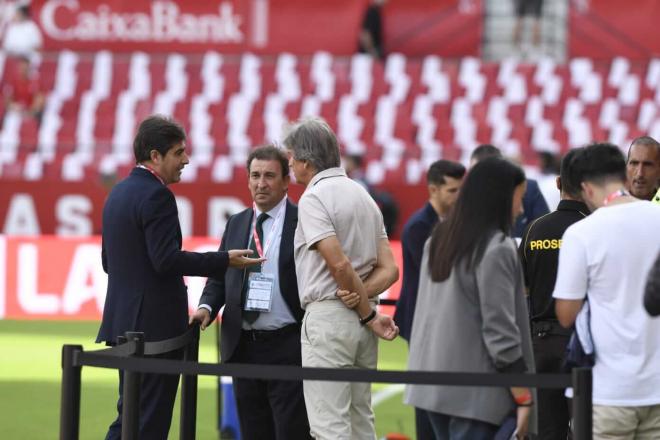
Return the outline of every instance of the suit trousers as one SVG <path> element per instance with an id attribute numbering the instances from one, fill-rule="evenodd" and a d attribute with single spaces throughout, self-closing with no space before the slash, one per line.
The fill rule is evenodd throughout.
<path id="1" fill-rule="evenodd" d="M 565 440 L 568 434 L 570 417 L 569 410 L 569 403 L 562 389 L 537 389 L 538 429 L 538 440 Z M 549 333 L 533 334 L 532 340 L 537 373 L 562 373 L 562 365 L 569 336 Z"/>
<path id="2" fill-rule="evenodd" d="M 307 304 L 301 337 L 303 366 L 308 367 L 341 368 L 358 368 L 375 369 L 377 365 L 378 338 L 368 327 L 360 325 L 357 314 L 344 306 L 340 300 L 326 300 Z M 304 381 L 305 402 L 307 407 L 312 435 L 316 440 L 375 440 L 374 414 L 371 405 L 371 383 L 316 381 Z"/>
<path id="3" fill-rule="evenodd" d="M 430 419 L 429 411 L 416 407 L 414 408 L 415 414 L 415 426 L 416 438 L 421 440 L 422 439 L 435 440 L 435 434 L 432 427 Z"/>
<path id="4" fill-rule="evenodd" d="M 302 381 L 248 379 L 234 378 L 233 385 L 236 398 L 242 440 L 271 440 L 310 439 L 310 430 L 304 401 Z M 296 323 L 282 329 L 273 331 L 242 332 L 240 342 L 230 362 L 251 364 L 280 365 L 301 365 L 300 328 Z"/>
<path id="5" fill-rule="evenodd" d="M 141 377 L 140 398 L 139 435 L 140 440 L 167 440 L 170 427 L 179 379 L 179 375 L 173 375 L 142 373 Z M 120 440 L 122 427 L 123 391 L 123 371 L 119 370 L 119 398 L 117 404 L 118 417 L 110 426 L 105 440 Z M 178 351 L 149 357 L 169 359 L 183 359 L 183 351 Z"/>

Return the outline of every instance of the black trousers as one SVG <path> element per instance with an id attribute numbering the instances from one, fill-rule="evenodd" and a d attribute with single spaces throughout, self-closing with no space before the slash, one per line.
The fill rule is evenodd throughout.
<path id="1" fill-rule="evenodd" d="M 139 436 L 140 440 L 167 440 L 170 427 L 179 379 L 179 375 L 171 375 L 143 373 L 141 377 L 140 401 Z M 117 404 L 118 417 L 110 426 L 105 440 L 120 440 L 122 427 L 123 389 L 123 371 L 119 370 L 119 398 Z M 172 353 L 151 357 L 170 359 L 183 359 L 183 352 L 179 351 Z"/>
<path id="2" fill-rule="evenodd" d="M 302 386 L 302 381 L 285 381 L 235 378 L 233 384 L 236 399 L 242 440 L 297 440 L 311 439 Z M 300 328 L 295 325 L 282 332 L 258 332 L 257 336 L 243 331 L 238 347 L 230 362 L 241 363 L 283 365 L 301 365 Z"/>
<path id="3" fill-rule="evenodd" d="M 436 437 L 432 427 L 429 415 L 429 412 L 423 409 L 415 407 L 415 420 L 416 438 L 419 440 L 432 440 L 436 439 Z"/>
<path id="4" fill-rule="evenodd" d="M 562 389 L 538 389 L 538 400 L 537 404 L 538 414 L 538 440 L 566 440 L 569 432 L 569 403 Z M 570 337 L 565 335 L 549 333 L 540 334 L 534 333 L 532 339 L 537 373 L 561 373 L 566 346 Z"/>

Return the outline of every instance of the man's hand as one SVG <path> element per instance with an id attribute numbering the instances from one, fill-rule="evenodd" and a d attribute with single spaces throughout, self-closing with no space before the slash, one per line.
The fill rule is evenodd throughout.
<path id="1" fill-rule="evenodd" d="M 396 338 L 399 333 L 399 329 L 396 325 L 391 317 L 377 313 L 375 317 L 369 322 L 367 324 L 376 335 L 381 338 L 390 341 Z"/>
<path id="2" fill-rule="evenodd" d="M 360 301 L 360 295 L 356 292 L 351 292 L 347 290 L 338 289 L 336 295 L 344 304 L 347 308 L 352 309 L 359 305 Z"/>
<path id="3" fill-rule="evenodd" d="M 229 258 L 229 267 L 241 269 L 258 264 L 262 263 L 266 258 L 248 258 L 254 251 L 247 249 L 240 250 L 228 250 Z"/>
<path id="4" fill-rule="evenodd" d="M 206 308 L 200 307 L 190 316 L 189 320 L 189 324 L 192 324 L 196 322 L 200 324 L 201 330 L 205 330 L 210 323 L 211 322 L 210 313 Z"/>

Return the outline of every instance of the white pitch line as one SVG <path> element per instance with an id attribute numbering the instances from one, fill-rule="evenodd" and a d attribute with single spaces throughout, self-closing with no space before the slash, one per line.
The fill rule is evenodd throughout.
<path id="1" fill-rule="evenodd" d="M 403 392 L 406 386 L 402 384 L 393 384 L 395 385 L 390 385 L 372 395 L 372 407 L 375 407 L 392 397 Z"/>

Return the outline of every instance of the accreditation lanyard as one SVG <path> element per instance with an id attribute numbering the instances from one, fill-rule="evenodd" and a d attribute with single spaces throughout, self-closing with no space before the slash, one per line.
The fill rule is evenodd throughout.
<path id="1" fill-rule="evenodd" d="M 271 226 L 268 236 L 268 240 L 264 244 L 262 249 L 261 241 L 257 234 L 256 227 L 257 214 L 256 203 L 253 202 L 253 211 L 252 234 L 253 239 L 258 253 L 260 258 L 264 258 L 267 254 L 270 247 L 274 240 L 275 236 L 275 231 L 280 222 L 283 218 L 286 205 L 280 207 L 279 211 Z"/>
<path id="2" fill-rule="evenodd" d="M 620 189 L 610 194 L 604 199 L 603 204 L 603 205 L 607 205 L 613 201 L 615 199 L 619 197 L 625 196 L 629 196 L 630 194 L 626 191 L 622 189 Z"/>
<path id="3" fill-rule="evenodd" d="M 137 167 L 140 168 L 147 170 L 149 172 L 159 180 L 161 184 L 165 185 L 165 184 L 162 178 L 151 168 L 142 164 L 138 164 Z"/>

